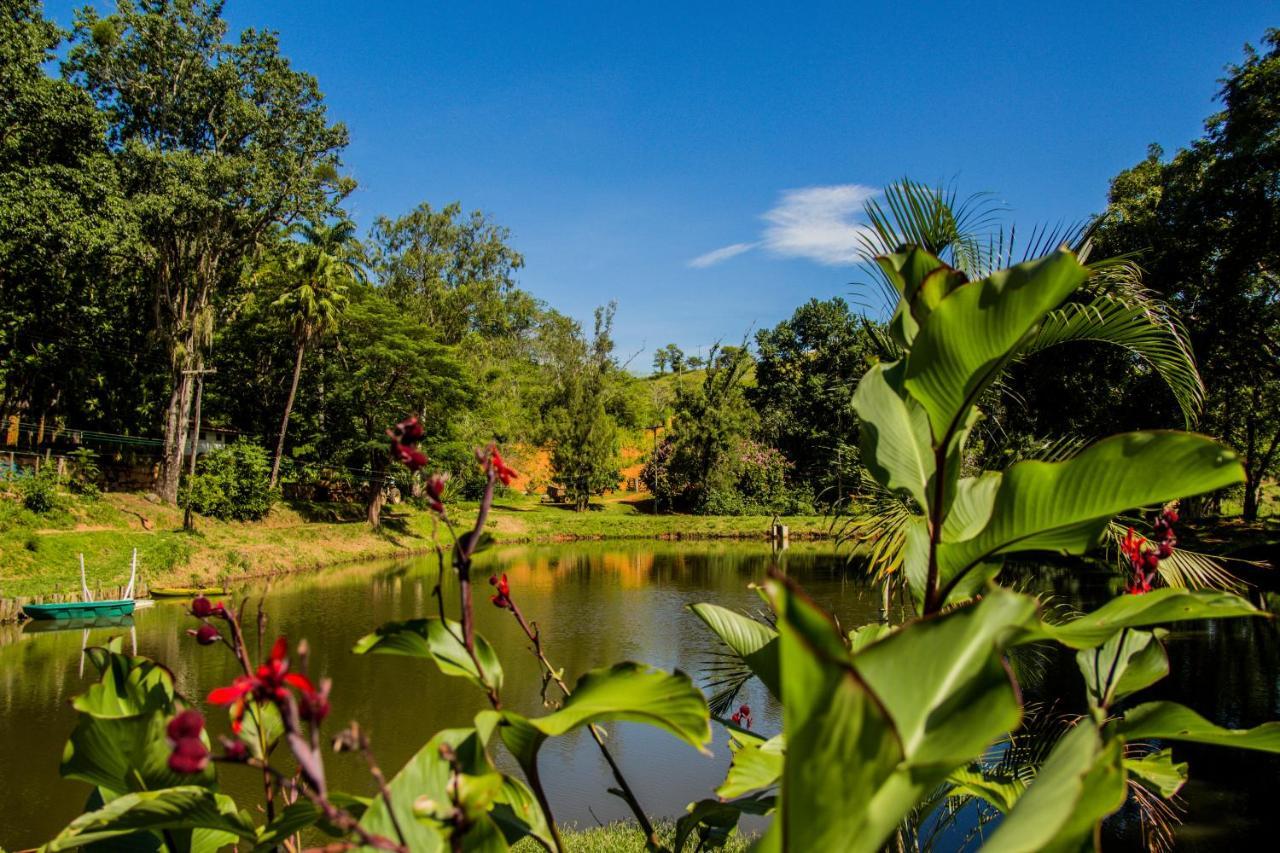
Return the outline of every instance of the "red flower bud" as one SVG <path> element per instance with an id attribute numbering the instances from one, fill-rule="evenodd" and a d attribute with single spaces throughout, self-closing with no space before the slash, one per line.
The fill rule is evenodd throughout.
<path id="1" fill-rule="evenodd" d="M 491 602 L 496 606 L 500 608 L 506 609 L 511 607 L 510 592 L 509 582 L 505 572 L 500 578 L 495 575 L 490 577 L 489 583 L 496 588 L 496 594 L 491 597 Z"/>
<path id="2" fill-rule="evenodd" d="M 170 770 L 178 774 L 194 774 L 200 772 L 207 766 L 209 759 L 209 752 L 202 742 L 197 738 L 184 738 L 175 742 L 167 763 Z"/>
<path id="3" fill-rule="evenodd" d="M 248 760 L 248 749 L 246 744 L 242 740 L 228 738 L 224 736 L 221 740 L 223 748 L 223 758 L 228 761 L 241 762 Z"/>
<path id="4" fill-rule="evenodd" d="M 223 603 L 214 603 L 204 596 L 199 596 L 191 601 L 190 612 L 194 616 L 200 619 L 212 617 L 225 618 L 226 612 Z"/>
<path id="5" fill-rule="evenodd" d="M 221 639 L 221 635 L 213 625 L 207 624 L 203 624 L 197 629 L 188 631 L 189 635 L 193 636 L 200 645 L 211 645 L 217 642 Z"/>
<path id="6" fill-rule="evenodd" d="M 169 738 L 175 741 L 185 738 L 199 737 L 204 727 L 204 719 L 201 713 L 191 708 L 183 711 L 170 720 L 165 731 Z"/>

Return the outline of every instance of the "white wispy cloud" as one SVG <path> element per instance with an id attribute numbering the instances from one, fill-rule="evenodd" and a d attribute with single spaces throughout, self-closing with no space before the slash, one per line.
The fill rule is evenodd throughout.
<path id="1" fill-rule="evenodd" d="M 784 257 L 804 258 L 826 265 L 849 265 L 859 261 L 860 237 L 868 231 L 869 227 L 854 220 L 867 200 L 876 194 L 877 190 L 857 183 L 810 187 L 784 191 L 778 203 L 762 217 L 767 223 L 761 243 L 772 253 Z"/>
<path id="2" fill-rule="evenodd" d="M 722 262 L 755 248 L 758 243 L 737 243 L 713 250 L 692 259 L 688 262 L 688 266 L 695 268 L 706 268 Z"/>
<path id="3" fill-rule="evenodd" d="M 709 267 L 759 247 L 778 257 L 801 258 L 832 266 L 851 265 L 858 262 L 862 236 L 870 230 L 857 219 L 866 201 L 878 193 L 877 189 L 858 184 L 839 184 L 784 190 L 776 204 L 761 216 L 766 224 L 759 241 L 737 243 L 713 250 L 690 260 L 687 265 L 696 268 Z"/>

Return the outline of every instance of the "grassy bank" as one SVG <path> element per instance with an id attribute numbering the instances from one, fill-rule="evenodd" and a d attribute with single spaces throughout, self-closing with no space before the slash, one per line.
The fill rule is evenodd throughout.
<path id="1" fill-rule="evenodd" d="M 127 583 L 130 551 L 137 547 L 142 580 L 145 585 L 207 585 L 355 560 L 391 557 L 431 549 L 433 522 L 431 515 L 404 505 L 388 508 L 380 531 L 370 530 L 359 506 L 281 504 L 260 522 L 224 522 L 200 517 L 195 533 L 182 532 L 182 511 L 141 494 L 114 493 L 90 500 L 63 494 L 55 511 L 38 516 L 12 500 L 0 499 L 0 598 L 33 597 L 79 592 L 78 554 L 84 554 L 92 588 L 112 589 Z M 758 516 L 728 517 L 651 514 L 645 504 L 609 498 L 583 514 L 521 495 L 498 499 L 487 527 L 499 542 L 543 542 L 617 538 L 766 538 L 770 519 Z M 796 539 L 826 536 L 829 522 L 818 515 L 785 519 Z M 475 506 L 463 503 L 453 510 L 458 524 L 467 526 L 474 517 Z"/>
<path id="2" fill-rule="evenodd" d="M 646 849 L 643 838 L 635 822 L 621 821 L 596 827 L 586 828 L 567 828 L 562 831 L 565 848 L 570 853 L 644 853 Z M 736 833 L 719 849 L 731 853 L 740 853 L 747 850 L 752 840 Z M 655 825 L 661 840 L 668 846 L 674 843 L 674 821 L 661 821 Z M 512 848 L 520 853 L 531 853 L 544 849 L 527 838 Z M 686 849 L 691 849 L 696 842 L 692 841 L 686 843 Z"/>

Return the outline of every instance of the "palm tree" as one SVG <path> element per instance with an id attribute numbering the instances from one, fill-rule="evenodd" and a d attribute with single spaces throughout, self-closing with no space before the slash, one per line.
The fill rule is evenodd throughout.
<path id="1" fill-rule="evenodd" d="M 355 237 L 355 225 L 346 219 L 332 224 L 309 226 L 299 230 L 304 241 L 291 244 L 271 270 L 285 281 L 285 290 L 273 304 L 284 311 L 288 317 L 295 346 L 295 363 L 272 465 L 270 485 L 273 490 L 277 484 L 287 430 L 295 400 L 306 350 L 315 340 L 336 330 L 347 299 L 346 292 L 350 286 L 365 279 L 360 246 Z"/>
<path id="2" fill-rule="evenodd" d="M 1077 297 L 1049 313 L 1033 337 L 1018 354 L 1019 360 L 1070 341 L 1095 341 L 1121 347 L 1151 368 L 1164 382 L 1178 404 L 1188 430 L 1194 426 L 1204 406 L 1205 389 L 1183 325 L 1173 309 L 1142 283 L 1142 271 L 1130 257 L 1092 259 L 1092 240 L 1097 221 L 1063 229 L 1036 229 L 1020 249 L 1012 231 L 1006 232 L 998 224 L 998 209 L 982 194 L 960 200 L 953 191 L 904 179 L 885 188 L 882 201 L 873 198 L 864 206 L 868 223 L 861 236 L 860 258 L 873 273 L 888 310 L 901 303 L 900 295 L 874 260 L 910 244 L 939 257 L 974 281 L 1002 268 L 1041 257 L 1066 244 L 1089 270 L 1089 278 Z M 860 547 L 874 576 L 883 583 L 886 603 L 893 583 L 900 581 L 905 525 L 919 509 L 880 487 L 867 475 L 861 511 L 837 523 L 837 540 Z M 1176 549 L 1175 558 L 1161 562 L 1161 575 L 1172 586 L 1233 588 L 1238 581 L 1217 558 Z M 1043 441 L 1030 453 L 1049 462 L 1071 455 L 1083 442 L 1082 437 L 1067 436 Z M 892 337 L 868 323 L 883 358 L 890 360 L 902 355 Z M 1113 526 L 1110 537 L 1117 543 L 1116 531 L 1124 528 Z M 989 394 L 1003 393 L 999 382 Z"/>

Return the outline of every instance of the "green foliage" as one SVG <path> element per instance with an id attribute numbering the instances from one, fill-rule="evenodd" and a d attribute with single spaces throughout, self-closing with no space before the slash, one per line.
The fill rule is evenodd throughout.
<path id="1" fill-rule="evenodd" d="M 71 452 L 68 457 L 71 462 L 71 469 L 68 484 L 75 493 L 88 498 L 96 498 L 100 493 L 99 482 L 101 478 L 101 470 L 97 462 L 97 455 L 91 448 L 81 447 Z"/>
<path id="2" fill-rule="evenodd" d="M 1207 118 L 1205 135 L 1168 157 L 1154 145 L 1146 158 L 1112 179 L 1108 206 L 1098 230 L 1098 242 L 1107 253 L 1132 253 L 1147 272 L 1150 285 L 1185 315 L 1189 343 L 1199 359 L 1207 390 L 1202 427 L 1239 450 L 1246 472 L 1243 513 L 1247 520 L 1257 517 L 1259 489 L 1280 463 L 1280 382 L 1271 345 L 1280 329 L 1280 308 L 1275 299 L 1273 270 L 1280 256 L 1280 242 L 1275 225 L 1280 205 L 1275 189 L 1280 170 L 1275 128 L 1280 101 L 1280 31 L 1269 29 L 1258 48 L 1247 46 L 1241 62 L 1229 67 L 1218 94 L 1223 109 Z M 1119 389 L 1109 380 L 1106 392 L 1140 399 L 1144 386 L 1140 377 L 1131 377 Z M 1087 412 L 1104 390 L 1095 389 L 1092 397 L 1070 403 Z"/>
<path id="3" fill-rule="evenodd" d="M 201 514 L 224 520 L 244 521 L 262 519 L 270 510 L 274 500 L 270 485 L 270 460 L 265 450 L 247 439 L 241 439 L 232 444 L 212 450 L 197 461 L 197 474 L 185 486 L 182 497 L 182 504 Z"/>
<path id="4" fill-rule="evenodd" d="M 58 482 L 57 473 L 47 464 L 38 472 L 31 473 L 16 480 L 16 485 L 24 508 L 31 512 L 42 515 L 50 513 L 58 507 Z"/>
<path id="5" fill-rule="evenodd" d="M 693 610 L 783 705 L 783 734 L 770 741 L 735 735 L 738 745 L 721 796 L 777 794 L 775 819 L 758 849 L 880 850 L 894 834 L 917 832 L 955 797 L 977 797 L 1007 815 L 986 846 L 1002 851 L 1079 850 L 1093 843 L 1099 823 L 1126 802 L 1129 773 L 1161 790 L 1176 790 L 1181 772 L 1160 758 L 1145 766 L 1125 755 L 1127 742 L 1148 738 L 1180 738 L 1275 751 L 1280 722 L 1245 731 L 1225 731 L 1171 702 L 1142 704 L 1117 721 L 1110 709 L 1168 674 L 1161 630 L 1136 630 L 1178 620 L 1258 615 L 1257 609 L 1234 594 L 1167 589 L 1124 597 L 1069 622 L 1046 622 L 1035 600 L 993 585 L 1005 554 L 1034 550 L 1081 554 L 1097 544 L 1116 513 L 1220 488 L 1243 477 L 1235 455 L 1205 437 L 1182 433 L 1132 433 L 1106 439 L 1062 462 L 1018 462 L 1005 471 L 962 477 L 964 446 L 980 416 L 977 401 L 1055 307 L 1086 279 L 1086 272 L 1066 250 L 974 282 L 921 248 L 906 246 L 878 263 L 901 300 L 890 327 L 900 358 L 867 371 L 854 397 L 868 469 L 883 489 L 903 496 L 903 571 L 923 617 L 897 627 L 869 626 L 843 634 L 831 618 L 777 572 L 764 587 L 776 618 L 776 629 L 707 604 Z M 1007 658 L 1014 646 L 1048 639 L 1076 649 L 1090 711 L 1056 743 L 1029 785 L 985 759 L 995 743 L 1013 737 L 1023 722 L 1022 692 Z M 690 819 L 714 833 L 737 823 L 732 802 L 691 804 Z M 722 710 L 732 701 L 719 694 L 713 706 Z M 733 693 L 744 683 L 725 676 Z"/>
<path id="6" fill-rule="evenodd" d="M 790 482 L 807 484 L 826 504 L 840 502 L 859 481 L 858 422 L 852 410 L 852 393 L 876 349 L 864 321 L 854 315 L 842 298 L 824 301 L 813 299 L 796 309 L 792 317 L 773 328 L 756 333 L 755 386 L 747 390 L 748 398 L 761 414 L 759 433 L 763 442 L 780 450 L 791 464 Z"/>
<path id="7" fill-rule="evenodd" d="M 592 496 L 616 487 L 620 478 L 618 471 L 618 443 L 616 422 L 605 408 L 614 391 L 611 333 L 615 304 L 596 309 L 594 334 L 591 341 L 587 341 L 576 324 L 566 319 L 553 338 L 551 371 L 554 384 L 544 408 L 546 436 L 551 445 L 552 472 L 578 511 L 586 510 Z"/>

